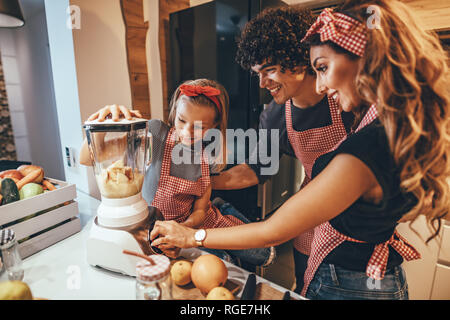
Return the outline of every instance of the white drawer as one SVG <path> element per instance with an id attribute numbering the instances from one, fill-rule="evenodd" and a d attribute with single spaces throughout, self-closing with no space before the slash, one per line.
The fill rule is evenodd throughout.
<path id="1" fill-rule="evenodd" d="M 450 266 L 450 226 L 448 225 L 444 225 L 443 228 L 442 239 L 441 246 L 439 251 L 438 262 L 444 265 Z"/>
<path id="2" fill-rule="evenodd" d="M 450 300 L 450 267 L 438 264 L 437 263 L 436 269 L 433 286 L 431 296 L 431 300 Z"/>
<path id="3" fill-rule="evenodd" d="M 400 234 L 406 238 L 420 253 L 422 257 L 421 259 L 412 261 L 405 261 L 402 265 L 406 273 L 409 290 L 409 298 L 413 300 L 426 300 L 430 299 L 434 279 L 434 275 L 438 258 L 441 242 L 434 238 L 427 246 L 423 240 L 429 238 L 431 234 L 427 226 L 425 216 L 421 215 L 413 225 L 413 229 L 417 231 L 419 235 L 409 228 L 409 223 L 401 223 L 397 228 Z M 441 240 L 441 236 L 437 239 Z"/>

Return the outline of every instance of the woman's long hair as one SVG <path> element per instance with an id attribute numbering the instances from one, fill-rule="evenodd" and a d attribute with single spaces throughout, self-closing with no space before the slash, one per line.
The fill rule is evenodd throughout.
<path id="1" fill-rule="evenodd" d="M 405 192 L 412 192 L 418 201 L 417 205 L 405 215 L 403 219 L 413 221 L 421 214 L 425 216 L 434 233 L 427 242 L 438 235 L 441 227 L 441 219 L 450 213 L 450 95 L 450 82 L 447 61 L 447 56 L 435 34 L 424 30 L 419 24 L 411 9 L 401 2 L 389 0 L 375 0 L 369 1 L 349 0 L 338 10 L 366 23 L 368 38 L 362 65 L 356 80 L 357 89 L 362 98 L 369 103 L 377 103 L 380 119 L 384 126 L 393 157 L 400 170 L 401 189 Z M 377 19 L 378 25 L 367 19 Z"/>
<path id="2" fill-rule="evenodd" d="M 222 171 L 226 166 L 227 162 L 226 141 L 226 133 L 228 116 L 229 106 L 229 97 L 227 91 L 222 85 L 215 81 L 207 79 L 198 79 L 194 80 L 189 80 L 182 83 L 183 84 L 197 86 L 209 86 L 220 90 L 221 94 L 217 98 L 221 106 L 220 113 L 214 102 L 205 96 L 204 95 L 190 96 L 180 95 L 180 90 L 181 84 L 175 91 L 170 102 L 170 112 L 168 118 L 168 123 L 169 127 L 173 127 L 175 122 L 176 112 L 179 100 L 182 99 L 186 99 L 193 103 L 200 105 L 207 106 L 214 109 L 216 113 L 214 121 L 221 133 L 220 150 L 219 154 L 215 154 L 215 159 L 211 159 L 215 165 L 216 172 Z"/>

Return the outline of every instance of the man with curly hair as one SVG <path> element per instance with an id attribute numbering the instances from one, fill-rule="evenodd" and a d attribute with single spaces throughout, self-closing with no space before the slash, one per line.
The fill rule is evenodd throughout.
<path id="1" fill-rule="evenodd" d="M 316 76 L 310 65 L 309 58 L 309 50 L 299 42 L 305 35 L 314 20 L 311 11 L 294 6 L 265 10 L 245 25 L 239 38 L 236 60 L 241 66 L 259 77 L 259 86 L 269 91 L 274 99 L 260 115 L 260 129 L 279 130 L 279 150 L 280 157 L 284 154 L 295 157 L 301 161 L 305 169 L 305 177 L 302 188 L 310 181 L 312 165 L 317 158 L 331 149 L 349 133 L 354 119 L 351 113 L 342 112 L 335 101 L 323 94 L 316 93 Z M 212 178 L 212 188 L 222 190 L 241 189 L 265 182 L 269 177 L 261 174 L 261 169 L 270 165 L 260 162 L 256 164 L 246 161 Z M 293 240 L 296 283 L 296 293 L 303 289 L 303 280 L 313 235 L 313 229 Z M 267 146 L 272 145 L 270 140 L 263 143 Z M 253 152 L 257 155 L 257 147 Z"/>

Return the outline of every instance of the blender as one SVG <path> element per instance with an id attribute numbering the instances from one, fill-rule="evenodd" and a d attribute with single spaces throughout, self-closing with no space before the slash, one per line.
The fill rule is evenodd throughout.
<path id="1" fill-rule="evenodd" d="M 142 196 L 142 186 L 146 170 L 151 162 L 151 150 L 152 138 L 148 130 L 148 121 L 144 119 L 132 118 L 131 120 L 123 119 L 116 121 L 109 119 L 102 121 L 86 121 L 84 125 L 90 154 L 94 164 L 94 173 L 101 195 L 101 202 L 91 227 L 87 242 L 87 261 L 91 265 L 128 275 L 135 276 L 135 267 L 139 257 L 123 254 L 123 249 L 147 255 L 155 253 L 149 244 L 148 238 L 155 221 L 163 217 L 155 208 L 149 208 L 147 203 Z"/>

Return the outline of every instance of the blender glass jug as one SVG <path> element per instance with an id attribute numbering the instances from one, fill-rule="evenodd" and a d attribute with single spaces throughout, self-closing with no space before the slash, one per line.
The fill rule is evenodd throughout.
<path id="1" fill-rule="evenodd" d="M 119 199 L 131 197 L 141 192 L 146 168 L 151 160 L 151 137 L 148 133 L 148 121 L 143 119 L 138 119 L 115 121 L 108 119 L 102 122 L 94 121 L 86 122 L 84 126 L 86 133 L 90 154 L 94 162 L 94 171 L 96 179 L 102 198 L 113 199 Z"/>

